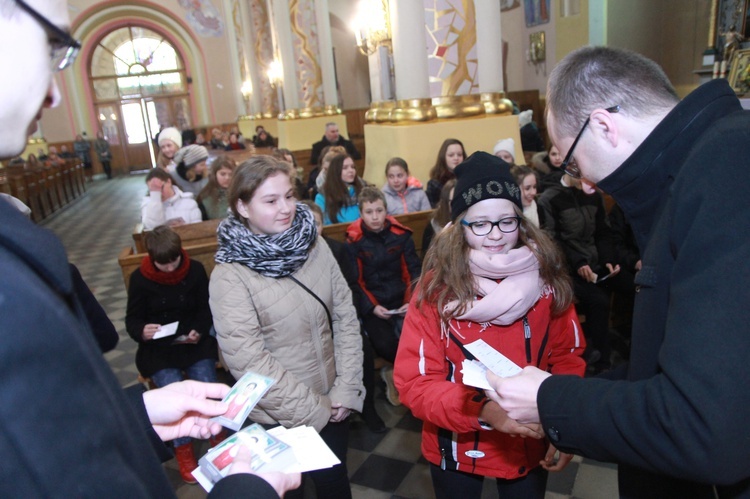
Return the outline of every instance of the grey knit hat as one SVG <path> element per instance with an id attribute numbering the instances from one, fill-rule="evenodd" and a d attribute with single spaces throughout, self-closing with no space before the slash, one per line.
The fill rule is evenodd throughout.
<path id="1" fill-rule="evenodd" d="M 177 164 L 184 162 L 186 169 L 190 169 L 201 161 L 205 161 L 208 157 L 208 150 L 203 146 L 192 144 L 179 149 L 175 155 L 174 160 Z"/>
<path id="2" fill-rule="evenodd" d="M 512 202 L 522 210 L 521 191 L 510 172 L 509 164 L 497 157 L 481 150 L 473 154 L 455 168 L 456 184 L 453 199 L 451 203 L 451 217 L 454 221 L 471 206 L 485 199 L 506 199 Z"/>

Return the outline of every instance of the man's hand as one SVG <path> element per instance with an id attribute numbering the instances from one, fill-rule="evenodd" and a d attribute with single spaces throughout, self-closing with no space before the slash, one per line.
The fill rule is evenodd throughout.
<path id="1" fill-rule="evenodd" d="M 147 391 L 143 395 L 144 404 L 150 420 L 155 431 L 164 442 L 181 437 L 188 437 L 205 439 L 220 432 L 222 428 L 218 423 L 211 422 L 209 418 L 226 413 L 228 406 L 220 401 L 228 392 L 230 388 L 226 385 L 219 383 L 207 383 L 188 380 L 170 384 L 161 388 Z"/>
<path id="2" fill-rule="evenodd" d="M 540 419 L 536 399 L 539 388 L 543 381 L 552 375 L 535 367 L 530 366 L 523 369 L 520 374 L 506 378 L 501 378 L 488 371 L 487 378 L 494 391 L 485 391 L 486 395 L 497 403 L 507 413 L 509 417 L 521 423 L 539 423 Z"/>
<path id="3" fill-rule="evenodd" d="M 545 436 L 539 424 L 521 424 L 509 417 L 496 402 L 490 401 L 482 409 L 480 413 L 480 419 L 489 424 L 496 430 L 513 436 L 528 437 L 536 439 L 540 439 Z"/>
<path id="4" fill-rule="evenodd" d="M 285 473 L 279 472 L 255 473 L 251 468 L 252 455 L 249 449 L 243 445 L 236 445 L 229 453 L 235 453 L 232 465 L 229 469 L 228 475 L 243 473 L 255 474 L 270 484 L 281 498 L 286 492 L 298 488 L 301 484 L 301 473 Z"/>

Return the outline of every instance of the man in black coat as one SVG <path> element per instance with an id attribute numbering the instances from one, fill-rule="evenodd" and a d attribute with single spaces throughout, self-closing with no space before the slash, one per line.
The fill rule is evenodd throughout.
<path id="1" fill-rule="evenodd" d="M 0 452 L 5 460 L 0 469 L 0 497 L 174 497 L 174 492 L 159 463 L 172 455 L 163 443 L 181 435 L 204 439 L 221 428 L 207 418 L 224 413 L 228 407 L 218 401 L 229 391 L 225 385 L 184 382 L 144 393 L 140 385 L 123 391 L 103 358 L 87 319 L 61 242 L 50 232 L 35 225 L 10 204 L 0 200 L 0 362 L 4 368 L 0 391 Z M 0 46 L 17 48 L 0 51 L 0 66 L 14 68 L 14 77 L 3 81 L 0 92 L 0 160 L 20 154 L 44 109 L 56 105 L 61 98 L 52 73 L 71 65 L 81 45 L 67 33 L 70 24 L 65 0 L 11 0 L 0 3 Z M 274 498 L 296 484 L 285 475 L 261 477 L 249 474 L 249 456 L 233 472 L 240 472 L 219 482 L 211 495 L 219 498 L 250 491 L 250 497 Z"/>
<path id="2" fill-rule="evenodd" d="M 637 276 L 630 363 L 604 379 L 551 376 L 532 367 L 510 379 L 492 378 L 493 398 L 516 420 L 541 423 L 550 441 L 559 449 L 619 464 L 619 485 L 621 498 L 679 498 L 750 497 L 750 449 L 747 427 L 750 416 L 750 372 L 747 363 L 750 352 L 750 239 L 747 228 L 750 217 L 748 159 L 750 155 L 750 112 L 745 111 L 724 78 L 706 83 L 680 102 L 666 76 L 654 62 L 634 53 L 602 47 L 586 47 L 569 54 L 551 73 L 548 88 L 548 129 L 552 140 L 567 156 L 562 165 L 570 174 L 582 176 L 588 189 L 595 184 L 614 197 L 631 223 L 643 260 Z"/>
<path id="3" fill-rule="evenodd" d="M 347 153 L 355 160 L 361 159 L 361 155 L 351 141 L 346 139 L 340 135 L 338 125 L 332 121 L 326 124 L 325 133 L 321 140 L 313 144 L 310 161 L 310 165 L 318 165 L 320 160 L 320 156 L 324 148 L 330 146 L 341 146 L 345 148 Z"/>

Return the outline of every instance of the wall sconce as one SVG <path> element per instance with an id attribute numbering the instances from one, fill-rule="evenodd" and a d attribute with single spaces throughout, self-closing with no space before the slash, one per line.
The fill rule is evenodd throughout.
<path id="1" fill-rule="evenodd" d="M 274 87 L 283 81 L 283 68 L 281 63 L 278 59 L 274 59 L 270 64 L 266 72 L 268 78 L 270 82 Z"/>
<path id="2" fill-rule="evenodd" d="M 357 46 L 362 54 L 368 56 L 374 54 L 378 47 L 383 45 L 389 47 L 391 44 L 391 30 L 390 26 L 388 0 L 360 0 L 358 7 L 358 12 L 352 25 L 352 29 L 355 34 L 356 42 Z"/>
<path id="3" fill-rule="evenodd" d="M 266 73 L 271 85 L 276 88 L 279 113 L 280 119 L 284 112 L 285 106 L 284 97 L 282 88 L 283 78 L 283 67 L 281 61 L 275 59 L 270 63 Z"/>
<path id="4" fill-rule="evenodd" d="M 546 57 L 546 51 L 545 34 L 544 30 L 539 32 L 529 34 L 529 38 L 530 36 L 528 59 L 532 64 L 538 64 L 545 61 Z"/>
<path id="5" fill-rule="evenodd" d="M 245 100 L 247 100 L 251 98 L 253 92 L 253 88 L 252 81 L 248 79 L 244 81 L 240 89 L 243 96 Z"/>

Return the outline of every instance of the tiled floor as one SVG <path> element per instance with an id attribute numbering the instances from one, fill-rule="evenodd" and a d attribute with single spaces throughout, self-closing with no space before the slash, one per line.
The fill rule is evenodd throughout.
<path id="1" fill-rule="evenodd" d="M 123 386 L 137 382 L 137 371 L 134 365 L 135 344 L 125 332 L 126 293 L 117 260 L 118 253 L 132 244 L 131 233 L 140 216 L 140 199 L 146 193 L 144 175 L 117 178 L 110 181 L 98 180 L 91 184 L 86 195 L 62 212 L 43 223 L 61 238 L 68 252 L 70 261 L 76 265 L 120 333 L 120 343 L 115 350 L 106 354 L 106 358 Z M 402 498 L 434 499 L 428 467 L 420 452 L 420 423 L 403 407 L 391 407 L 379 388 L 376 397 L 377 409 L 390 429 L 386 434 L 373 434 L 357 419 L 353 420 L 350 438 L 348 464 L 354 498 L 359 499 Z M 577 498 L 584 499 L 604 499 L 617 497 L 616 474 L 615 467 L 577 457 L 563 472 L 551 475 L 548 484 L 547 499 Z M 180 498 L 201 498 L 206 496 L 200 486 L 181 483 L 174 460 L 165 464 L 165 469 Z M 497 497 L 496 491 L 487 480 L 481 499 Z M 204 450 L 206 443 L 197 446 L 197 452 Z"/>

